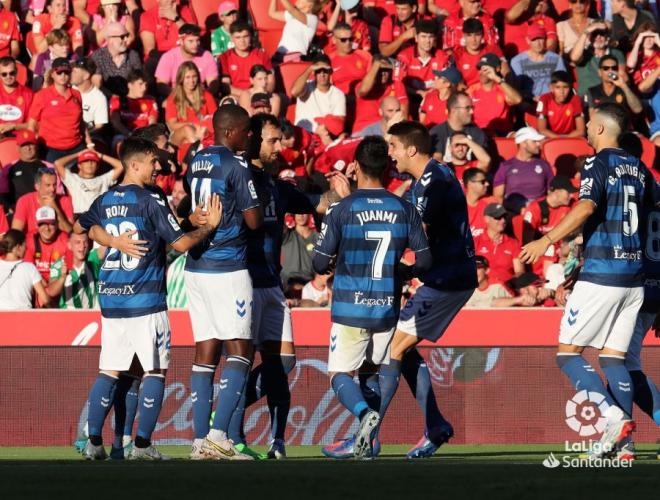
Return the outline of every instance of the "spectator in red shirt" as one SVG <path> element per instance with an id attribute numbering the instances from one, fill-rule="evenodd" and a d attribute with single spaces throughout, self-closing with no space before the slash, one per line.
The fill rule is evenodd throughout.
<path id="1" fill-rule="evenodd" d="M 328 19 L 327 28 L 329 32 L 333 32 L 337 23 L 346 23 L 350 28 L 352 36 L 352 48 L 355 50 L 363 50 L 370 53 L 372 47 L 372 43 L 368 23 L 361 17 L 362 7 L 359 0 L 349 0 L 348 2 L 344 1 L 337 1 L 335 8 L 330 18 Z M 330 36 L 330 43 L 326 49 L 331 53 L 334 49 L 334 39 Z"/>
<path id="2" fill-rule="evenodd" d="M 449 64 L 449 58 L 446 53 L 436 47 L 438 30 L 437 25 L 434 20 L 420 19 L 415 23 L 415 45 L 401 50 L 397 58 L 402 67 L 401 78 L 410 96 L 418 95 L 418 103 L 434 85 L 434 72 L 444 70 Z"/>
<path id="3" fill-rule="evenodd" d="M 64 58 L 57 58 L 53 63 L 53 68 L 48 79 L 48 86 L 39 91 L 34 97 L 29 113 L 28 128 L 33 131 L 38 131 L 40 139 L 45 143 L 48 149 L 46 160 L 52 162 L 61 157 L 83 149 L 87 143 L 91 143 L 89 133 L 83 120 L 82 105 L 82 97 L 78 91 L 70 87 L 71 69 L 69 61 Z"/>
<path id="4" fill-rule="evenodd" d="M 644 22 L 639 28 L 634 36 L 633 48 L 627 56 L 626 65 L 629 72 L 632 72 L 634 83 L 638 85 L 640 83 L 660 65 L 660 37 L 655 26 L 649 22 Z"/>
<path id="5" fill-rule="evenodd" d="M 468 89 L 474 105 L 474 123 L 491 134 L 495 134 L 503 136 L 510 132 L 512 123 L 510 113 L 511 107 L 518 105 L 522 102 L 522 96 L 514 87 L 507 83 L 501 73 L 501 65 L 499 57 L 491 52 L 483 55 L 477 65 L 480 81 Z"/>
<path id="6" fill-rule="evenodd" d="M 58 229 L 57 217 L 55 212 L 51 207 L 43 206 L 36 210 L 34 215 L 37 226 L 37 232 L 26 238 L 26 252 L 24 260 L 34 264 L 46 283 L 49 282 L 51 265 L 66 255 L 68 238 L 67 233 L 63 232 Z"/>
<path id="7" fill-rule="evenodd" d="M 490 264 L 490 277 L 493 283 L 504 283 L 513 278 L 521 275 L 524 271 L 524 266 L 518 258 L 521 248 L 520 243 L 515 239 L 505 234 L 507 211 L 501 204 L 491 203 L 484 208 L 484 216 L 486 231 L 474 238 L 475 250 L 476 254 L 486 257 Z"/>
<path id="8" fill-rule="evenodd" d="M 419 109 L 419 121 L 429 128 L 431 128 L 446 121 L 449 115 L 447 104 L 450 96 L 456 92 L 458 87 L 463 80 L 459 71 L 456 68 L 450 67 L 442 71 L 433 71 L 435 77 L 433 87 L 424 97 Z"/>
<path id="9" fill-rule="evenodd" d="M 172 133 L 170 140 L 175 145 L 180 145 L 184 143 L 193 143 L 199 140 L 209 144 L 212 139 L 213 133 L 212 116 L 218 107 L 212 94 L 206 90 L 200 82 L 200 75 L 197 66 L 191 61 L 183 62 L 177 71 L 175 88 L 165 102 L 165 116 L 166 122 Z"/>
<path id="10" fill-rule="evenodd" d="M 528 26 L 532 24 L 540 25 L 544 27 L 547 35 L 546 42 L 546 50 L 558 52 L 558 41 L 556 25 L 553 19 L 546 15 L 548 8 L 548 4 L 549 0 L 518 0 L 511 8 L 507 10 L 505 15 L 504 36 L 504 52 L 507 57 L 512 57 L 519 53 L 528 49 L 529 45 L 526 39 Z"/>
<path id="11" fill-rule="evenodd" d="M 81 23 L 78 19 L 67 14 L 67 5 L 66 0 L 47 0 L 45 6 L 48 12 L 38 15 L 35 19 L 32 25 L 32 32 L 35 46 L 38 53 L 46 52 L 48 45 L 45 38 L 52 29 L 61 29 L 70 35 L 73 51 L 79 53 L 82 57 L 83 40 Z"/>
<path id="12" fill-rule="evenodd" d="M 155 99 L 146 95 L 147 87 L 147 77 L 143 70 L 133 70 L 128 76 L 127 81 L 128 93 L 125 97 L 116 95 L 112 96 L 109 103 L 110 121 L 115 131 L 116 135 L 113 141 L 113 151 L 117 143 L 124 138 L 129 136 L 133 130 L 153 124 L 158 121 L 158 107 Z"/>
<path id="13" fill-rule="evenodd" d="M 415 24 L 419 17 L 417 0 L 395 0 L 396 14 L 390 14 L 383 18 L 381 23 L 379 35 L 379 50 L 382 55 L 387 57 L 391 56 L 395 56 L 403 49 L 414 45 L 415 28 Z"/>
<path id="14" fill-rule="evenodd" d="M 353 41 L 353 37 L 350 26 L 344 23 L 338 23 L 333 30 L 333 39 L 336 51 L 329 54 L 333 71 L 332 78 L 333 84 L 348 96 L 354 95 L 359 82 L 363 80 L 372 62 L 372 57 L 369 53 L 362 50 L 354 50 L 352 45 Z"/>
<path id="15" fill-rule="evenodd" d="M 569 178 L 559 174 L 551 181 L 548 194 L 544 199 L 531 202 L 526 208 L 523 214 L 523 244 L 537 239 L 554 229 L 557 225 L 570 210 L 571 195 L 578 191 Z M 562 243 L 558 241 L 549 247 L 545 255 L 534 264 L 533 271 L 541 276 L 545 276 L 546 270 L 549 265 L 558 262 L 558 253 Z"/>
<path id="16" fill-rule="evenodd" d="M 0 237 L 2 237 L 10 228 L 3 205 L 1 203 L 0 205 Z"/>
<path id="17" fill-rule="evenodd" d="M 299 182 L 308 176 L 311 169 L 311 165 L 315 157 L 314 152 L 317 146 L 313 134 L 301 127 L 294 126 L 291 122 L 284 121 L 282 127 L 283 138 L 282 141 L 282 150 L 280 153 L 280 159 L 285 169 L 293 170 L 297 181 Z"/>
<path id="18" fill-rule="evenodd" d="M 405 88 L 395 75 L 398 69 L 393 67 L 384 56 L 376 56 L 367 74 L 358 89 L 356 103 L 356 118 L 353 127 L 353 133 L 359 132 L 373 123 L 373 118 L 378 115 L 378 109 L 383 98 L 390 96 L 396 97 L 401 102 L 401 112 L 404 117 L 408 117 L 409 104 Z"/>
<path id="19" fill-rule="evenodd" d="M 27 129 L 27 116 L 33 97 L 33 92 L 25 86 L 18 83 L 17 78 L 17 68 L 16 61 L 10 56 L 0 57 L 0 134 L 7 135 L 16 130 L 22 130 Z"/>
<path id="20" fill-rule="evenodd" d="M 0 57 L 12 56 L 13 57 L 18 57 L 20 50 L 21 33 L 20 33 L 18 21 L 16 14 L 4 7 L 4 4 L 0 2 Z"/>
<path id="21" fill-rule="evenodd" d="M 453 169 L 456 176 L 459 180 L 463 178 L 463 174 L 466 169 L 476 167 L 485 173 L 489 171 L 491 160 L 490 156 L 485 149 L 470 138 L 463 132 L 453 132 L 450 138 L 450 144 L 451 160 L 446 164 Z M 474 159 L 468 160 L 468 151 L 472 152 Z"/>
<path id="22" fill-rule="evenodd" d="M 468 87 L 479 82 L 479 72 L 477 65 L 483 55 L 490 53 L 497 55 L 500 59 L 501 63 L 501 72 L 502 76 L 506 77 L 510 71 L 509 66 L 501 51 L 497 45 L 489 45 L 484 42 L 484 27 L 482 22 L 476 18 L 468 18 L 463 24 L 463 39 L 466 45 L 457 47 L 453 50 L 453 57 L 457 68 L 461 73 L 465 82 Z"/>
<path id="23" fill-rule="evenodd" d="M 223 82 L 230 86 L 232 94 L 237 100 L 240 96 L 241 92 L 250 88 L 250 72 L 252 67 L 258 64 L 264 66 L 269 72 L 267 86 L 268 92 L 274 92 L 275 82 L 270 59 L 262 49 L 252 48 L 253 31 L 250 25 L 241 21 L 237 21 L 230 26 L 231 41 L 234 47 L 220 55 L 219 60 Z"/>
<path id="24" fill-rule="evenodd" d="M 459 0 L 461 10 L 456 14 L 452 15 L 444 20 L 443 47 L 446 50 L 452 50 L 465 45 L 463 34 L 463 27 L 464 21 L 471 18 L 475 18 L 480 20 L 484 28 L 484 39 L 486 44 L 491 45 L 498 45 L 499 37 L 493 18 L 483 10 L 481 0 Z"/>
<path id="25" fill-rule="evenodd" d="M 56 214 L 59 229 L 67 234 L 72 230 L 73 218 L 73 210 L 71 198 L 67 196 L 56 195 L 57 179 L 55 170 L 51 168 L 40 168 L 35 176 L 35 191 L 21 196 L 16 203 L 16 208 L 12 222 L 12 228 L 26 232 L 28 237 L 37 232 L 37 221 L 35 217 L 36 212 L 39 208 L 44 206 L 52 208 Z"/>
<path id="26" fill-rule="evenodd" d="M 469 222 L 472 235 L 474 238 L 480 235 L 486 230 L 486 223 L 484 217 L 484 211 L 487 206 L 495 201 L 488 193 L 490 183 L 485 172 L 475 166 L 467 169 L 463 172 L 462 181 L 464 186 L 466 198 Z"/>
<path id="27" fill-rule="evenodd" d="M 571 77 L 567 71 L 556 71 L 551 76 L 550 92 L 540 96 L 536 109 L 538 120 L 538 129 L 541 134 L 549 138 L 564 137 L 584 137 L 586 128 L 581 99 L 574 93 L 571 84 Z"/>

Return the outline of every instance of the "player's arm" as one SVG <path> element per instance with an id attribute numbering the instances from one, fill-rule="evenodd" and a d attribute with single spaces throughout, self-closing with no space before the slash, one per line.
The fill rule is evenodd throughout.
<path id="1" fill-rule="evenodd" d="M 522 248 L 519 258 L 523 264 L 534 264 L 540 257 L 544 255 L 549 247 L 556 242 L 559 241 L 582 226 L 586 221 L 594 212 L 596 208 L 595 202 L 590 199 L 581 199 L 565 217 L 561 220 L 557 226 L 547 233 L 541 238 L 529 243 Z"/>
<path id="2" fill-rule="evenodd" d="M 338 216 L 337 209 L 337 205 L 333 204 L 329 208 L 323 221 L 317 242 L 313 253 L 312 266 L 315 272 L 319 274 L 326 274 L 331 270 L 339 245 L 341 231 L 337 222 Z"/>
<path id="3" fill-rule="evenodd" d="M 186 252 L 198 244 L 211 234 L 218 226 L 222 219 L 222 204 L 219 195 L 214 193 L 209 200 L 207 210 L 207 220 L 206 224 L 192 231 L 185 234 L 171 243 L 172 248 L 181 253 Z"/>
<path id="4" fill-rule="evenodd" d="M 491 163 L 491 158 L 485 148 L 470 138 L 466 136 L 465 142 L 474 155 L 477 162 L 476 167 L 485 172 L 489 171 Z"/>
<path id="5" fill-rule="evenodd" d="M 56 160 L 54 163 L 55 168 L 59 177 L 64 180 L 66 176 L 67 172 L 66 165 L 72 162 L 78 158 L 79 152 L 74 152 Z"/>
<path id="6" fill-rule="evenodd" d="M 415 262 L 411 267 L 400 262 L 399 269 L 402 279 L 409 280 L 414 277 L 419 276 L 430 269 L 432 265 L 432 255 L 429 246 L 427 237 L 424 231 L 421 217 L 414 206 L 409 206 L 409 232 L 408 243 L 409 247 L 415 254 Z"/>
<path id="7" fill-rule="evenodd" d="M 250 170 L 241 166 L 233 169 L 231 174 L 233 184 L 236 189 L 236 208 L 242 212 L 244 221 L 247 227 L 252 230 L 258 229 L 263 224 L 263 211 L 256 192 Z"/>

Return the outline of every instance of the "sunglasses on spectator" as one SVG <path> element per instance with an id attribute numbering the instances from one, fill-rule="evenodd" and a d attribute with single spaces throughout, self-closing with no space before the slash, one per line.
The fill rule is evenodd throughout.
<path id="1" fill-rule="evenodd" d="M 589 3 L 590 0 L 569 0 L 570 5 L 571 4 L 575 4 L 577 3 L 585 5 Z"/>
<path id="2" fill-rule="evenodd" d="M 338 38 L 339 41 L 343 43 L 346 43 L 354 41 L 352 36 L 350 37 L 346 37 Z"/>
<path id="3" fill-rule="evenodd" d="M 330 68 L 319 68 L 315 70 L 315 75 L 317 75 L 323 73 L 330 74 L 332 73 L 332 69 Z"/>
<path id="4" fill-rule="evenodd" d="M 611 66 L 601 66 L 600 69 L 604 71 L 617 71 L 618 69 L 618 65 L 613 65 Z"/>
<path id="5" fill-rule="evenodd" d="M 71 73 L 71 69 L 58 69 L 54 70 L 54 72 L 56 75 L 60 75 L 60 76 L 64 74 L 70 75 Z"/>
<path id="6" fill-rule="evenodd" d="M 128 39 L 129 38 L 129 34 L 127 33 L 120 35 L 115 35 L 108 37 L 111 38 L 119 38 L 122 40 Z"/>
<path id="7" fill-rule="evenodd" d="M 488 180 L 486 179 L 483 179 L 479 180 L 472 180 L 468 182 L 470 182 L 479 183 L 483 185 L 487 184 L 488 182 Z"/>
<path id="8" fill-rule="evenodd" d="M 238 11 L 234 10 L 230 10 L 232 11 L 227 12 L 224 14 L 222 14 L 226 17 L 236 15 L 238 14 Z"/>
<path id="9" fill-rule="evenodd" d="M 0 75 L 1 76 L 3 77 L 16 76 L 17 72 L 15 70 L 13 71 L 5 72 L 1 72 Z"/>

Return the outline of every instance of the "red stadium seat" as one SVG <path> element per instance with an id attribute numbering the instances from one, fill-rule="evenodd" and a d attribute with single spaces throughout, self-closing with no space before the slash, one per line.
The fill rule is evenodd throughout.
<path id="1" fill-rule="evenodd" d="M 3 165 L 8 165 L 18 160 L 19 160 L 19 153 L 17 144 L 15 138 L 11 137 L 0 140 L 0 156 Z"/>
<path id="2" fill-rule="evenodd" d="M 498 155 L 499 155 L 502 160 L 507 160 L 515 156 L 517 151 L 517 147 L 513 138 L 509 138 L 495 137 L 494 140 Z"/>
<path id="3" fill-rule="evenodd" d="M 295 99 L 287 106 L 286 113 L 286 118 L 289 122 L 294 123 L 295 121 L 295 116 L 296 104 Z"/>
<path id="4" fill-rule="evenodd" d="M 28 69 L 25 65 L 18 61 L 16 61 L 17 75 L 16 77 L 18 82 L 22 85 L 26 85 L 28 81 Z"/>
<path id="5" fill-rule="evenodd" d="M 525 112 L 524 116 L 524 120 L 527 126 L 530 126 L 536 129 L 538 128 L 538 117 L 534 114 L 530 114 L 532 113 Z"/>
<path id="6" fill-rule="evenodd" d="M 291 62 L 282 64 L 276 68 L 276 73 L 279 73 L 281 84 L 282 85 L 281 89 L 290 99 L 291 97 L 290 89 L 295 81 L 305 70 L 305 69 L 312 64 L 308 62 Z"/>
<path id="7" fill-rule="evenodd" d="M 524 220 L 522 214 L 517 214 L 511 218 L 510 224 L 511 224 L 512 231 L 515 237 L 521 245 L 523 242 L 523 238 Z"/>
<path id="8" fill-rule="evenodd" d="M 210 29 L 214 29 L 221 25 L 217 14 L 217 10 L 222 0 L 190 0 L 190 6 L 195 14 L 199 26 L 206 30 Z"/>
<path id="9" fill-rule="evenodd" d="M 268 14 L 269 1 L 265 0 L 248 0 L 248 9 L 257 30 L 262 31 L 279 31 L 280 35 L 284 25 L 283 22 L 272 19 Z M 283 9 L 282 5 L 278 1 L 278 9 Z"/>
<path id="10" fill-rule="evenodd" d="M 275 53 L 279 45 L 279 42 L 281 38 L 281 30 L 267 30 L 265 31 L 259 31 L 258 36 L 261 46 L 269 57 L 272 57 Z"/>
<path id="11" fill-rule="evenodd" d="M 576 174 L 575 161 L 578 156 L 587 155 L 593 155 L 594 151 L 585 138 L 554 138 L 543 142 L 542 147 L 541 156 L 551 165 L 556 175 L 565 175 L 571 178 Z"/>
<path id="12" fill-rule="evenodd" d="M 639 138 L 641 142 L 642 148 L 642 153 L 641 160 L 649 169 L 654 171 L 654 176 L 658 177 L 656 176 L 659 175 L 655 173 L 655 164 L 657 160 L 657 149 L 654 143 L 641 134 L 637 133 L 636 134 Z"/>

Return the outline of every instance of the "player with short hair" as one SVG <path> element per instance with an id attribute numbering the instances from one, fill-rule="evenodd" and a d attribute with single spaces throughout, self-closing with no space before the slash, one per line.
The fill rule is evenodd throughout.
<path id="1" fill-rule="evenodd" d="M 140 139 L 126 139 L 120 150 L 120 158 L 125 170 L 123 183 L 98 197 L 73 227 L 78 234 L 89 230 L 90 237 L 105 246 L 116 247 L 121 234 L 147 245 L 136 257 L 112 248 L 107 252 L 99 274 L 98 296 L 101 309 L 103 334 L 98 376 L 90 391 L 88 420 L 89 440 L 83 452 L 85 459 L 106 459 L 106 453 L 101 439 L 104 421 L 111 407 L 120 372 L 129 371 L 135 355 L 146 373 L 140 395 L 140 418 L 135 444 L 128 458 L 159 460 L 166 458 L 151 443 L 151 435 L 156 425 L 164 394 L 164 380 L 170 357 L 170 329 L 167 314 L 165 282 L 165 243 L 169 244 L 177 251 L 184 252 L 205 239 L 219 223 L 221 218 L 221 205 L 217 196 L 209 200 L 207 216 L 202 226 L 187 234 L 183 234 L 163 195 L 146 188 L 153 185 L 160 166 L 158 162 L 158 150 L 153 143 Z"/>
<path id="2" fill-rule="evenodd" d="M 524 246 L 519 257 L 526 263 L 535 263 L 553 244 L 584 225 L 584 265 L 566 305 L 560 328 L 557 364 L 577 389 L 601 394 L 609 407 L 605 412 L 607 424 L 600 443 L 601 454 L 629 454 L 628 444 L 636 423 L 631 419 L 633 399 L 633 382 L 624 362 L 644 295 L 643 255 L 648 210 L 653 204 L 653 178 L 642 162 L 619 147 L 619 136 L 627 127 L 627 113 L 618 105 L 606 104 L 597 108 L 587 126 L 588 139 L 597 154 L 587 159 L 581 173 L 581 184 L 578 203 L 555 227 L 541 238 Z M 581 354 L 586 346 L 600 350 L 599 361 L 610 387 L 609 392 L 595 370 Z"/>
<path id="3" fill-rule="evenodd" d="M 424 458 L 432 456 L 438 448 L 453 436 L 453 428 L 438 410 L 426 362 L 415 348 L 422 340 L 437 341 L 444 333 L 453 319 L 469 299 L 477 286 L 477 279 L 474 246 L 470 230 L 466 200 L 461 185 L 450 168 L 432 158 L 431 138 L 427 129 L 417 122 L 404 121 L 390 127 L 389 154 L 397 163 L 397 170 L 412 175 L 415 181 L 411 188 L 412 199 L 425 227 L 433 260 L 432 268 L 420 276 L 424 284 L 407 303 L 400 316 L 392 342 L 390 360 L 380 366 L 379 381 L 381 393 L 381 417 L 385 413 L 398 387 L 401 374 L 409 381 L 415 381 L 414 394 L 425 412 L 426 428 L 424 435 L 413 449 L 408 452 L 408 458 Z"/>
<path id="4" fill-rule="evenodd" d="M 337 171 L 329 175 L 329 181 L 336 191 L 325 193 L 321 196 L 305 194 L 292 184 L 276 178 L 278 156 L 282 149 L 282 129 L 279 120 L 271 114 L 256 114 L 250 118 L 251 138 L 247 153 L 257 195 L 264 209 L 264 222 L 260 228 L 247 232 L 247 265 L 253 285 L 252 330 L 255 345 L 261 354 L 262 363 L 255 367 L 250 374 L 243 397 L 232 417 L 228 434 L 238 450 L 259 458 L 257 454 L 248 448 L 242 431 L 244 410 L 265 395 L 271 418 L 272 441 L 267 454 L 268 458 L 281 459 L 286 458 L 284 438 L 290 403 L 288 375 L 296 365 L 290 311 L 283 293 L 280 275 L 280 251 L 286 213 L 305 214 L 313 212 L 324 213 L 330 203 L 350 194 L 349 180 Z"/>
<path id="5" fill-rule="evenodd" d="M 238 153 L 246 150 L 250 129 L 250 120 L 247 111 L 237 105 L 229 104 L 218 108 L 213 116 L 215 140 L 213 145 L 198 152 L 191 161 L 185 177 L 191 190 L 192 211 L 216 192 L 223 200 L 223 220 L 208 244 L 196 246 L 188 254 L 185 269 L 185 283 L 196 350 L 192 368 L 191 389 L 194 434 L 195 438 L 191 452 L 191 459 L 240 460 L 252 460 L 251 456 L 239 452 L 227 436 L 230 420 L 239 402 L 252 364 L 253 354 L 251 326 L 253 293 L 252 282 L 247 269 L 247 229 L 258 229 L 263 221 L 263 215 L 247 162 Z M 220 378 L 218 403 L 212 425 L 209 425 L 213 396 L 213 377 L 224 348 L 227 357 Z"/>
<path id="6" fill-rule="evenodd" d="M 361 142 L 356 151 L 355 170 L 359 189 L 343 200 L 331 206 L 326 215 L 314 253 L 313 264 L 316 273 L 325 274 L 336 263 L 333 288 L 332 317 L 328 370 L 332 387 L 339 400 L 360 422 L 355 438 L 354 453 L 357 458 L 373 457 L 373 437 L 380 421 L 379 411 L 369 407 L 359 386 L 353 382 L 353 374 L 366 361 L 374 365 L 388 362 L 388 351 L 399 313 L 403 281 L 399 274 L 399 263 L 405 249 L 410 248 L 417 254 L 413 274 L 422 272 L 430 267 L 431 255 L 419 215 L 412 204 L 386 191 L 380 180 L 388 165 L 387 144 L 383 138 L 369 135 Z"/>

